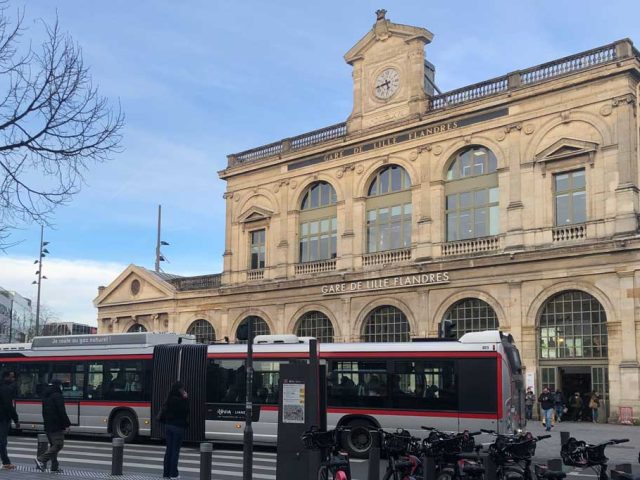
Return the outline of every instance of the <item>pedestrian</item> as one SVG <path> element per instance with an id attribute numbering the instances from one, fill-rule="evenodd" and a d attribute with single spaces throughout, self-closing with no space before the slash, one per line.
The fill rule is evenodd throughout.
<path id="1" fill-rule="evenodd" d="M 543 423 L 546 427 L 546 431 L 550 431 L 551 429 L 553 413 L 554 413 L 554 396 L 550 393 L 548 388 L 545 387 L 541 395 L 539 396 L 538 401 L 544 413 L 544 419 Z"/>
<path id="2" fill-rule="evenodd" d="M 46 471 L 48 460 L 51 460 L 51 472 L 63 472 L 60 468 L 57 456 L 64 446 L 64 434 L 69 431 L 71 423 L 66 412 L 61 386 L 62 382 L 58 379 L 54 379 L 45 389 L 43 393 L 42 414 L 44 422 L 44 427 L 49 443 L 48 449 L 42 454 L 37 456 L 35 460 L 36 466 L 40 471 Z"/>
<path id="3" fill-rule="evenodd" d="M 2 375 L 2 383 L 0 386 L 0 457 L 2 461 L 2 469 L 15 469 L 16 467 L 11 462 L 7 451 L 8 435 L 12 419 L 16 428 L 20 428 L 19 419 L 14 403 L 15 393 L 15 374 L 11 371 L 5 371 Z"/>
<path id="4" fill-rule="evenodd" d="M 575 392 L 573 396 L 571 397 L 570 402 L 571 413 L 571 417 L 573 421 L 580 421 L 582 420 L 581 416 L 582 412 L 583 404 L 581 396 L 579 392 Z"/>
<path id="5" fill-rule="evenodd" d="M 598 419 L 598 411 L 600 404 L 600 398 L 597 392 L 593 391 L 595 392 L 592 392 L 589 401 L 589 409 L 591 410 L 592 420 L 593 423 L 597 423 Z"/>
<path id="6" fill-rule="evenodd" d="M 184 387 L 183 383 L 178 381 L 173 384 L 171 388 L 168 396 L 162 408 L 158 419 L 165 424 L 166 450 L 164 458 L 164 463 L 163 478 L 168 478 L 175 480 L 179 478 L 178 466 L 180 450 L 184 437 L 187 426 L 188 428 L 189 404 L 188 395 Z"/>
<path id="7" fill-rule="evenodd" d="M 557 421 L 560 422 L 562 421 L 562 417 L 564 413 L 565 405 L 565 398 L 561 390 L 556 390 L 554 394 L 554 407 L 556 414 Z"/>
<path id="8" fill-rule="evenodd" d="M 528 420 L 532 420 L 532 416 L 533 408 L 535 401 L 535 395 L 532 389 L 532 387 L 528 387 L 525 395 L 525 399 L 526 419 Z"/>

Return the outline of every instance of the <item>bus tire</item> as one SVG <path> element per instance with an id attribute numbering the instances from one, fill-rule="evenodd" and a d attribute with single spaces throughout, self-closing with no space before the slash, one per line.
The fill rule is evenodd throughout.
<path id="1" fill-rule="evenodd" d="M 124 439 L 125 443 L 132 443 L 138 435 L 138 424 L 136 415 L 130 411 L 118 411 L 112 419 L 111 430 L 113 437 Z"/>
<path id="2" fill-rule="evenodd" d="M 346 426 L 350 428 L 350 431 L 343 434 L 342 446 L 348 453 L 350 457 L 357 458 L 368 458 L 372 440 L 370 430 L 376 427 L 369 421 L 362 419 L 357 419 L 349 422 Z"/>

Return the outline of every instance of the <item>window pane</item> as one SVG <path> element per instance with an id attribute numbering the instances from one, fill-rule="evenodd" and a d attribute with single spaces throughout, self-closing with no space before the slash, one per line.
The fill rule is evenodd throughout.
<path id="1" fill-rule="evenodd" d="M 574 217 L 573 219 L 574 223 L 581 223 L 586 221 L 586 195 L 584 191 L 580 192 L 575 192 L 573 195 L 573 211 Z"/>
<path id="2" fill-rule="evenodd" d="M 499 189 L 500 188 L 497 187 L 489 189 L 489 200 L 491 203 L 495 203 L 499 201 Z"/>
<path id="3" fill-rule="evenodd" d="M 478 237 L 486 236 L 488 232 L 488 228 L 487 220 L 488 222 L 487 208 L 482 208 L 480 209 L 476 209 L 475 214 L 475 236 Z"/>
<path id="4" fill-rule="evenodd" d="M 395 192 L 398 191 L 402 190 L 402 171 L 400 168 L 396 167 L 392 167 L 391 170 L 391 191 Z"/>
<path id="5" fill-rule="evenodd" d="M 573 187 L 573 189 L 578 189 L 585 188 L 585 172 L 584 170 L 580 170 L 572 173 Z"/>
<path id="6" fill-rule="evenodd" d="M 557 192 L 561 192 L 565 191 L 569 189 L 569 175 L 567 174 L 557 174 L 555 177 L 555 187 Z"/>
<path id="7" fill-rule="evenodd" d="M 465 333 L 476 331 L 493 330 L 497 330 L 499 325 L 496 313 L 491 306 L 482 300 L 475 298 L 467 298 L 457 302 L 451 306 L 444 316 L 444 319 L 451 320 L 455 323 L 454 330 L 458 339 Z"/>
<path id="8" fill-rule="evenodd" d="M 459 193 L 460 203 L 460 209 L 469 208 L 472 206 L 473 198 L 473 194 L 470 192 L 464 192 L 460 194 Z"/>
<path id="9" fill-rule="evenodd" d="M 489 192 L 487 189 L 483 189 L 475 192 L 475 205 L 476 207 L 484 205 L 488 203 L 489 199 Z"/>
<path id="10" fill-rule="evenodd" d="M 380 194 L 384 194 L 389 192 L 389 171 L 388 169 L 383 171 L 380 174 L 380 181 L 379 192 Z"/>
<path id="11" fill-rule="evenodd" d="M 457 216 L 455 213 L 447 214 L 447 241 L 454 241 L 458 239 L 457 222 Z"/>
<path id="12" fill-rule="evenodd" d="M 463 211 L 465 212 L 460 212 L 459 217 L 459 235 L 461 239 L 471 238 L 473 235 L 471 223 L 471 216 L 469 211 Z"/>
<path id="13" fill-rule="evenodd" d="M 489 213 L 490 217 L 489 222 L 489 235 L 497 235 L 499 232 L 499 209 L 496 205 L 489 208 Z"/>
<path id="14" fill-rule="evenodd" d="M 448 210 L 452 210 L 457 208 L 458 202 L 458 195 L 447 195 L 446 200 L 446 209 Z"/>
<path id="15" fill-rule="evenodd" d="M 569 197 L 566 193 L 562 195 L 556 195 L 556 225 L 563 225 L 573 223 L 569 213 Z"/>

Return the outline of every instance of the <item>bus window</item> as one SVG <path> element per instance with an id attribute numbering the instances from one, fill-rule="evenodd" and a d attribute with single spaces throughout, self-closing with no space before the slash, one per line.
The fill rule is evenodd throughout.
<path id="1" fill-rule="evenodd" d="M 328 402 L 330 406 L 369 407 L 383 407 L 387 405 L 387 387 L 388 383 L 386 362 L 374 361 L 350 361 L 329 361 L 328 383 L 327 388 Z"/>
<path id="2" fill-rule="evenodd" d="M 393 364 L 393 373 L 391 377 L 391 407 L 418 410 L 453 411 L 458 408 L 458 392 L 456 381 L 454 360 L 395 360 Z"/>
<path id="3" fill-rule="evenodd" d="M 458 360 L 459 364 L 460 392 L 460 403 L 459 408 L 461 412 L 486 413 L 497 413 L 497 382 L 501 382 L 503 379 L 497 379 L 497 364 L 495 358 L 466 358 Z"/>
<path id="4" fill-rule="evenodd" d="M 85 367 L 84 363 L 69 364 L 65 363 L 53 363 L 50 379 L 49 381 L 58 380 L 62 382 L 61 386 L 63 395 L 65 398 L 74 399 L 79 399 L 83 397 L 84 391 L 84 367 Z"/>
<path id="5" fill-rule="evenodd" d="M 33 363 L 26 363 L 19 366 L 15 372 L 17 385 L 17 398 L 22 399 L 40 399 L 44 388 L 47 384 L 47 379 L 49 368 L 49 364 Z"/>
<path id="6" fill-rule="evenodd" d="M 254 363 L 254 374 L 253 385 L 254 403 L 275 405 L 278 401 L 278 386 L 280 365 L 287 362 L 279 361 L 269 361 L 259 360 Z"/>
<path id="7" fill-rule="evenodd" d="M 98 400 L 102 400 L 103 368 L 103 362 L 89 362 L 88 367 L 87 395 L 87 399 Z"/>
<path id="8" fill-rule="evenodd" d="M 100 386 L 100 393 L 103 400 L 115 400 L 138 401 L 148 400 L 149 396 L 144 389 L 144 362 L 140 360 L 125 360 L 121 361 L 103 361 L 102 382 Z M 96 363 L 96 372 L 94 383 L 99 377 L 99 368 Z"/>

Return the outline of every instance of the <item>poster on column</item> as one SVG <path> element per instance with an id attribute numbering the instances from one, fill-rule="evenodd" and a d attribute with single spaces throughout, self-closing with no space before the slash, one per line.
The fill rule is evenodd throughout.
<path id="1" fill-rule="evenodd" d="M 285 383 L 283 386 L 283 402 L 282 423 L 296 423 L 305 424 L 305 387 L 304 383 Z"/>
<path id="2" fill-rule="evenodd" d="M 526 373 L 526 389 L 531 388 L 535 393 L 535 375 L 532 371 L 532 373 Z"/>

